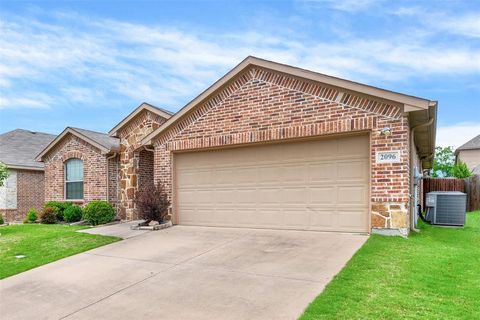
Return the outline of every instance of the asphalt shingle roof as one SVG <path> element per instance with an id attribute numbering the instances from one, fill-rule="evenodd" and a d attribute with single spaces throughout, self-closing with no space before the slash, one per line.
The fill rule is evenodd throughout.
<path id="1" fill-rule="evenodd" d="M 112 151 L 118 151 L 120 147 L 120 139 L 118 138 L 112 137 L 107 134 L 89 130 L 79 128 L 69 127 L 73 130 L 81 134 L 94 141 L 100 145 Z"/>
<path id="2" fill-rule="evenodd" d="M 478 135 L 464 144 L 458 148 L 457 147 L 457 151 L 462 150 L 480 149 L 480 134 Z"/>
<path id="3" fill-rule="evenodd" d="M 21 166 L 43 169 L 44 165 L 43 163 L 35 161 L 35 157 L 57 136 L 55 135 L 39 132 L 34 132 L 22 129 L 15 129 L 15 130 L 0 134 L 0 161 L 4 163 L 8 166 Z"/>

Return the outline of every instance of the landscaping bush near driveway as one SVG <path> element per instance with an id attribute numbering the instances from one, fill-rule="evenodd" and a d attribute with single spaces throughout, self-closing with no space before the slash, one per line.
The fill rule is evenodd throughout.
<path id="1" fill-rule="evenodd" d="M 84 208 L 83 219 L 89 222 L 90 224 L 95 225 L 102 224 L 110 222 L 114 219 L 115 215 L 115 211 L 111 204 L 105 201 L 99 200 L 95 200 L 88 203 L 86 207 Z"/>
<path id="2" fill-rule="evenodd" d="M 43 224 L 54 224 L 58 221 L 57 218 L 57 210 L 53 207 L 45 207 L 40 215 L 40 222 Z"/>
<path id="3" fill-rule="evenodd" d="M 388 237 L 372 235 L 369 239 L 325 289 L 307 308 L 301 319 L 480 319 L 480 211 L 467 214 L 467 221 L 464 228 L 449 228 L 420 224 L 421 233 L 413 233 L 406 239 L 398 237 Z"/>
<path id="4" fill-rule="evenodd" d="M 49 201 L 45 203 L 44 207 L 53 207 L 55 210 L 58 222 L 59 221 L 64 221 L 64 211 L 69 207 L 73 205 L 71 202 L 51 201 Z"/>
<path id="5" fill-rule="evenodd" d="M 35 223 L 38 218 L 38 214 L 37 210 L 33 209 L 30 209 L 27 213 L 27 214 L 23 222 L 24 223 Z"/>
<path id="6" fill-rule="evenodd" d="M 71 205 L 64 210 L 64 221 L 69 223 L 76 222 L 80 221 L 82 219 L 83 211 L 81 207 L 77 205 Z"/>
<path id="7" fill-rule="evenodd" d="M 120 240 L 119 238 L 115 237 L 97 235 L 75 232 L 86 227 L 77 226 L 34 224 L 24 224 L 22 225 L 14 225 L 4 226 L 0 228 L 0 279 L 22 272 L 47 263 L 88 250 Z M 1 318 L 1 308 L 0 306 L 0 320 Z"/>
<path id="8" fill-rule="evenodd" d="M 162 223 L 164 219 L 168 212 L 168 208 L 170 205 L 170 201 L 168 200 L 168 196 L 162 183 L 158 183 L 156 186 L 152 184 L 145 187 L 138 191 L 135 200 L 139 214 L 140 218 L 144 219 L 146 223 L 148 223 L 153 220 Z"/>

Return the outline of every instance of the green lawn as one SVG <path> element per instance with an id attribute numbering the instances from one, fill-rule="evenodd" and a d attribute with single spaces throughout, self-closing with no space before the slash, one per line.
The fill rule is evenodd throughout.
<path id="1" fill-rule="evenodd" d="M 75 226 L 30 224 L 28 225 L 15 225 L 0 227 L 0 279 L 2 279 L 33 268 L 42 265 L 91 249 L 111 243 L 121 239 L 118 238 L 74 232 L 85 227 Z M 25 258 L 17 259 L 15 255 L 25 255 Z"/>
<path id="2" fill-rule="evenodd" d="M 480 319 L 480 211 L 467 214 L 467 223 L 464 229 L 443 228 L 422 224 L 420 234 L 412 234 L 408 239 L 397 237 L 385 237 L 373 235 L 318 297 L 307 308 L 301 319 Z"/>

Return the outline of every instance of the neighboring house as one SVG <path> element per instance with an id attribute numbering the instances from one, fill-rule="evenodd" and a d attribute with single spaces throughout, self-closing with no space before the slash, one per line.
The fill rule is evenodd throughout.
<path id="1" fill-rule="evenodd" d="M 43 161 L 45 165 L 45 176 L 46 180 L 45 195 L 45 200 L 71 201 L 82 205 L 97 199 L 109 201 L 117 208 L 119 216 L 125 219 L 132 219 L 134 206 L 133 201 L 135 193 L 142 184 L 153 183 L 153 151 L 141 147 L 140 140 L 164 123 L 172 115 L 165 110 L 143 103 L 111 130 L 110 134 L 101 133 L 83 129 L 68 127 L 49 144 L 37 157 L 37 161 Z"/>
<path id="2" fill-rule="evenodd" d="M 480 135 L 478 135 L 455 150 L 456 161 L 460 161 L 464 162 L 471 171 L 475 174 L 480 174 Z"/>
<path id="3" fill-rule="evenodd" d="M 356 232 L 377 232 L 389 234 L 407 234 L 413 222 L 415 206 L 419 201 L 414 177 L 432 166 L 436 128 L 437 102 L 431 101 L 252 57 L 248 57 L 174 115 L 143 103 L 135 111 L 109 132 L 110 141 L 118 141 L 114 148 L 109 148 L 91 138 L 71 132 L 65 132 L 40 154 L 38 159 L 45 162 L 46 178 L 46 199 L 68 200 L 69 183 L 83 183 L 83 203 L 95 198 L 106 199 L 118 205 L 118 213 L 123 220 L 137 217 L 133 202 L 137 190 L 145 183 L 163 182 L 172 202 L 171 218 L 176 224 L 193 225 Z M 72 181 L 63 173 L 76 172 Z M 84 171 L 78 169 L 83 162 Z"/>
<path id="4" fill-rule="evenodd" d="M 0 187 L 0 212 L 7 221 L 22 221 L 26 215 L 27 211 L 31 208 L 39 210 L 43 207 L 44 201 L 44 165 L 34 160 L 36 155 L 56 137 L 54 135 L 38 132 L 33 132 L 21 129 L 17 129 L 0 135 L 0 161 L 6 164 L 9 172 L 9 176 L 4 183 L 4 186 Z"/>

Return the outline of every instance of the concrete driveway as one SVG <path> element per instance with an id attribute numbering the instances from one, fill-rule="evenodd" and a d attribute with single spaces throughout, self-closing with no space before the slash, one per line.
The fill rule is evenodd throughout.
<path id="1" fill-rule="evenodd" d="M 150 232 L 64 259 L 0 281 L 0 313 L 2 319 L 268 319 L 296 319 L 306 307 L 368 238 L 364 235 L 295 231 L 284 231 L 175 226 L 158 232 Z"/>

